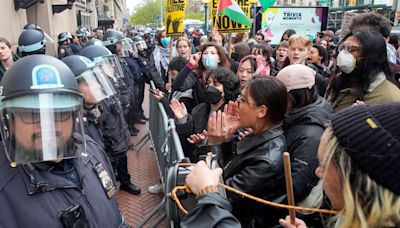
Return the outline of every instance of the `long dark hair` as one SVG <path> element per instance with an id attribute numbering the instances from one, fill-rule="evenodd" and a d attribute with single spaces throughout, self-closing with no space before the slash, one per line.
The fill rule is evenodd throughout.
<path id="1" fill-rule="evenodd" d="M 360 42 L 361 53 L 361 57 L 356 60 L 356 67 L 351 73 L 347 74 L 343 72 L 339 73 L 332 81 L 327 91 L 327 95 L 329 96 L 330 100 L 334 101 L 338 98 L 339 92 L 343 89 L 353 87 L 357 90 L 357 100 L 363 100 L 368 91 L 369 86 L 377 77 L 378 73 L 382 72 L 387 76 L 392 75 L 388 64 L 386 44 L 381 34 L 374 31 L 370 31 L 358 30 L 359 31 L 351 32 L 345 36 L 341 43 L 337 46 L 339 47 L 348 37 L 353 36 Z"/>
<path id="2" fill-rule="evenodd" d="M 318 91 L 315 85 L 310 89 L 306 88 L 302 89 L 298 89 L 292 90 L 288 92 L 288 99 L 290 99 L 293 105 L 293 108 L 300 108 L 306 106 L 315 102 L 318 98 Z"/>

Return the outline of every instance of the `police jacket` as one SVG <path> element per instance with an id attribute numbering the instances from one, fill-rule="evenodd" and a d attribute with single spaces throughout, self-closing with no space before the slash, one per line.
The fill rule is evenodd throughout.
<path id="1" fill-rule="evenodd" d="M 82 49 L 82 47 L 80 43 L 76 44 L 72 42 L 69 44 L 72 51 L 74 55 L 79 55 L 79 54 Z"/>
<path id="2" fill-rule="evenodd" d="M 321 136 L 325 129 L 326 125 L 333 115 L 333 110 L 326 100 L 319 96 L 318 99 L 313 103 L 303 107 L 293 109 L 287 113 L 283 124 L 284 134 L 286 138 L 287 147 L 291 157 L 292 176 L 294 193 L 294 199 L 298 202 L 302 201 L 310 192 L 319 179 L 315 174 L 315 170 L 318 165 L 317 153 Z"/>
<path id="3" fill-rule="evenodd" d="M 150 83 L 150 71 L 149 67 L 148 62 L 144 56 L 140 55 L 135 59 L 139 66 L 140 70 L 142 74 L 141 80 L 147 82 L 145 83 Z"/>
<path id="4" fill-rule="evenodd" d="M 286 146 L 285 139 L 281 126 L 276 127 L 257 134 L 247 136 L 237 143 L 237 146 L 232 159 L 225 165 L 224 170 L 223 177 L 226 184 L 238 190 L 264 199 L 281 203 L 281 198 L 285 196 L 286 192 L 284 179 L 283 158 L 282 154 L 286 151 Z M 233 207 L 233 214 L 240 222 L 243 227 L 269 227 L 278 224 L 278 219 L 287 214 L 287 210 L 282 211 L 259 203 L 248 199 L 234 193 L 227 192 L 228 198 Z M 219 149 L 223 150 L 225 149 L 212 146 L 209 149 L 214 152 Z"/>
<path id="5" fill-rule="evenodd" d="M 123 223 L 121 213 L 119 212 L 115 196 L 108 197 L 102 183 L 104 179 L 99 177 L 95 170 L 95 167 L 102 167 L 102 170 L 107 171 L 107 175 L 115 186 L 115 181 L 109 160 L 104 156 L 104 152 L 97 146 L 93 140 L 86 136 L 87 156 L 71 159 L 66 159 L 62 161 L 65 165 L 70 164 L 76 177 L 70 175 L 68 171 L 57 172 L 52 167 L 51 162 L 43 162 L 34 164 L 35 170 L 27 171 L 26 165 L 19 165 L 15 168 L 11 167 L 5 155 L 3 147 L 0 147 L 0 204 L 2 208 L 0 211 L 0 227 L 45 227 L 62 228 L 63 226 L 59 219 L 66 209 L 75 204 L 80 205 L 84 211 L 85 217 L 90 227 L 123 227 Z M 82 149 L 82 144 L 76 144 L 78 149 Z M 38 179 L 42 185 L 36 184 Z M 34 175 L 33 179 L 29 174 Z"/>
<path id="6" fill-rule="evenodd" d="M 119 58 L 123 74 L 121 78 L 118 78 L 118 79 L 120 86 L 118 90 L 118 98 L 119 98 L 121 102 L 121 106 L 122 106 L 125 113 L 129 110 L 129 108 L 132 104 L 132 96 L 133 88 L 134 84 L 133 77 L 125 60 L 121 58 Z"/>
<path id="7" fill-rule="evenodd" d="M 106 150 L 106 153 L 110 155 L 112 159 L 118 159 L 118 156 L 125 155 L 129 148 L 130 140 L 129 131 L 125 120 L 123 114 L 122 108 L 117 98 L 114 96 L 104 100 L 100 103 L 102 107 L 103 111 L 100 117 L 101 124 L 104 137 L 104 142 Z"/>

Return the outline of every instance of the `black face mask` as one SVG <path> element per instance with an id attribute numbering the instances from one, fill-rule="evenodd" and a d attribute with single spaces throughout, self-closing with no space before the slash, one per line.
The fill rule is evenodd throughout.
<path id="1" fill-rule="evenodd" d="M 215 104 L 219 102 L 222 98 L 222 92 L 217 89 L 216 88 L 212 86 L 208 86 L 205 90 L 204 95 L 204 99 L 205 103 L 210 104 Z"/>
<path id="2" fill-rule="evenodd" d="M 231 59 L 236 60 L 234 61 L 239 62 L 240 61 L 239 58 L 239 54 L 235 52 L 232 52 L 231 55 Z"/>

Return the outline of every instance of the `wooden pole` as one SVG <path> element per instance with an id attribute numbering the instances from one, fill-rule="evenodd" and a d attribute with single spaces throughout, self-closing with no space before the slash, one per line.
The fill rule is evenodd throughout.
<path id="1" fill-rule="evenodd" d="M 174 41 L 174 37 L 171 37 L 170 48 L 169 62 L 171 62 L 173 58 L 173 51 Z M 168 76 L 168 82 L 171 86 L 172 84 L 172 79 L 169 73 Z M 170 93 L 171 91 L 169 90 L 168 92 Z"/>
<path id="2" fill-rule="evenodd" d="M 283 156 L 284 162 L 285 177 L 287 194 L 288 201 L 288 205 L 293 206 L 294 206 L 294 197 L 292 179 L 291 172 L 291 168 L 290 155 L 288 152 L 284 152 Z M 289 209 L 289 213 L 290 219 L 292 225 L 295 225 L 295 210 L 293 209 Z"/>

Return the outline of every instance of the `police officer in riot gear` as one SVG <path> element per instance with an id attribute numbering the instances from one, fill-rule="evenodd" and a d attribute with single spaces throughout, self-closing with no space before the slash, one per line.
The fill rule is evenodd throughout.
<path id="1" fill-rule="evenodd" d="M 126 152 L 134 145 L 130 143 L 129 131 L 124 116 L 124 114 L 119 97 L 129 100 L 130 92 L 126 93 L 124 91 L 125 86 L 124 81 L 120 79 L 122 74 L 118 59 L 106 48 L 98 45 L 93 45 L 85 48 L 81 51 L 81 55 L 86 57 L 92 60 L 112 82 L 119 96 L 113 96 L 100 102 L 103 111 L 100 119 L 104 136 L 104 142 L 106 149 L 106 151 L 110 158 L 114 168 L 117 174 L 117 178 L 121 184 L 120 189 L 128 192 L 132 194 L 140 194 L 140 188 L 134 185 L 131 181 L 131 177 L 128 170 Z"/>
<path id="2" fill-rule="evenodd" d="M 83 27 L 79 27 L 77 31 L 76 32 L 76 36 L 78 37 L 80 45 L 82 46 L 82 48 L 86 47 L 86 42 L 88 41 L 87 37 L 91 34 L 90 33 L 87 29 L 88 28 Z"/>
<path id="3" fill-rule="evenodd" d="M 123 72 L 125 76 L 125 82 L 131 89 L 130 108 L 128 112 L 125 116 L 129 129 L 131 136 L 137 135 L 138 129 L 134 127 L 134 122 L 145 124 L 145 120 L 141 118 L 138 112 L 139 108 L 138 102 L 139 94 L 138 82 L 141 76 L 139 66 L 132 58 L 133 53 L 135 52 L 132 47 L 128 40 L 124 37 L 122 33 L 116 30 L 112 29 L 108 29 L 103 37 L 103 41 L 105 45 L 112 53 L 117 55 L 121 64 Z"/>
<path id="4" fill-rule="evenodd" d="M 63 58 L 62 60 L 72 71 L 74 74 L 78 83 L 79 89 L 83 96 L 83 116 L 85 131 L 85 133 L 92 138 L 105 150 L 105 147 L 103 141 L 103 136 L 102 127 L 99 119 L 101 115 L 102 108 L 98 103 L 112 96 L 116 93 L 114 88 L 109 80 L 95 64 L 89 59 L 82 56 L 73 55 Z"/>
<path id="5" fill-rule="evenodd" d="M 28 29 L 23 31 L 19 37 L 18 42 L 18 51 L 21 57 L 25 57 L 26 56 L 36 54 L 45 54 L 46 44 L 46 39 L 43 32 L 41 30 L 33 29 Z"/>
<path id="6" fill-rule="evenodd" d="M 61 59 L 67 56 L 73 55 L 73 53 L 71 47 L 69 46 L 70 38 L 69 34 L 67 32 L 63 32 L 58 35 L 58 58 Z"/>
<path id="7" fill-rule="evenodd" d="M 6 73 L 2 79 L 1 84 L 2 89 L 1 132 L 4 146 L 0 147 L 0 204 L 3 208 L 0 212 L 0 227 L 126 227 L 123 217 L 118 209 L 115 197 L 115 181 L 109 161 L 104 152 L 91 138 L 83 134 L 82 119 L 82 98 L 75 77 L 69 68 L 61 61 L 53 57 L 44 55 L 34 55 L 23 58 L 14 64 Z"/>

